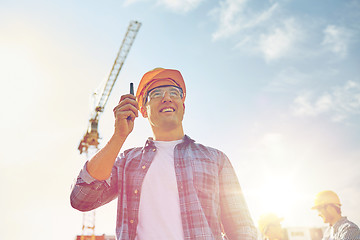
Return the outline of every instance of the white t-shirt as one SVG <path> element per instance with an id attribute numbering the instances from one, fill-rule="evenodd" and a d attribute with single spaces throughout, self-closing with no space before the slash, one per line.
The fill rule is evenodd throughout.
<path id="1" fill-rule="evenodd" d="M 178 140 L 176 141 L 154 141 L 157 150 L 154 158 L 143 181 L 141 193 L 140 197 L 140 201 L 136 240 L 183 240 L 184 238 L 181 216 L 177 183 L 174 165 L 174 147 L 183 140 Z"/>

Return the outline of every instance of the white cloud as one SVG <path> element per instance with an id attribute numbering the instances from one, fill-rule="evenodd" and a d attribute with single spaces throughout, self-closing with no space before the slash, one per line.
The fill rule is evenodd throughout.
<path id="1" fill-rule="evenodd" d="M 248 0 L 226 0 L 220 2 L 220 6 L 212 10 L 211 15 L 215 16 L 219 20 L 219 24 L 218 29 L 212 34 L 213 40 L 216 40 L 229 37 L 242 30 L 245 29 L 253 28 L 257 26 L 271 18 L 275 11 L 279 7 L 277 3 L 272 4 L 269 8 L 257 13 L 252 13 L 249 8 L 246 8 Z"/>
<path id="2" fill-rule="evenodd" d="M 293 18 L 284 19 L 281 15 L 281 9 L 279 1 L 270 1 L 270 5 L 265 9 L 253 11 L 248 0 L 225 0 L 220 2 L 220 6 L 212 11 L 211 15 L 218 19 L 219 23 L 218 29 L 212 35 L 213 40 L 232 37 L 240 39 L 235 47 L 241 49 L 262 55 L 266 61 L 270 61 L 288 57 L 295 53 L 295 45 L 304 38 L 302 32 L 301 25 Z"/>
<path id="3" fill-rule="evenodd" d="M 246 25 L 245 24 L 244 28 L 250 28 L 258 25 L 264 22 L 265 22 L 272 17 L 275 12 L 278 8 L 278 4 L 276 3 L 274 3 L 274 4 L 264 11 L 256 15 L 252 18 L 250 18 Z"/>
<path id="4" fill-rule="evenodd" d="M 145 1 L 147 0 L 125 0 L 124 2 L 124 6 L 128 6 L 138 2 Z"/>
<path id="5" fill-rule="evenodd" d="M 217 29 L 213 32 L 212 37 L 213 41 L 229 38 L 238 42 L 234 47 L 243 51 L 262 55 L 266 61 L 270 61 L 287 58 L 320 57 L 324 52 L 329 52 L 336 55 L 337 59 L 346 57 L 349 51 L 350 43 L 356 32 L 349 27 L 344 27 L 336 25 L 324 25 L 324 19 L 315 18 L 311 16 L 307 17 L 289 16 L 286 7 L 290 5 L 278 0 L 270 0 L 266 2 L 267 6 L 265 7 L 251 1 L 245 0 L 222 0 L 217 7 L 212 10 L 210 14 L 217 22 Z M 319 40 L 318 37 L 320 32 L 321 36 Z M 320 44 L 320 49 L 317 44 Z"/>
<path id="6" fill-rule="evenodd" d="M 356 114 L 360 114 L 360 84 L 356 82 L 352 81 L 348 81 L 345 85 L 341 87 L 334 87 L 331 93 L 324 92 L 320 97 L 314 98 L 312 92 L 306 92 L 302 94 L 295 98 L 293 107 L 293 114 L 297 116 L 317 116 L 321 114 L 329 113 L 332 121 L 337 122 L 343 121 L 348 118 L 349 115 Z"/>
<path id="7" fill-rule="evenodd" d="M 302 72 L 293 67 L 288 67 L 280 71 L 274 79 L 269 84 L 265 89 L 267 91 L 288 91 L 293 88 L 298 86 L 301 83 L 307 82 L 310 77 L 307 73 Z"/>
<path id="8" fill-rule="evenodd" d="M 187 12 L 196 8 L 203 0 L 157 0 L 157 4 L 159 5 L 163 5 L 168 8 L 172 10 L 177 11 Z"/>
<path id="9" fill-rule="evenodd" d="M 235 45 L 235 48 L 242 48 L 248 45 L 249 44 L 251 44 L 253 40 L 253 37 L 248 35 L 244 37 L 243 38 L 243 39 Z"/>
<path id="10" fill-rule="evenodd" d="M 156 3 L 157 5 L 162 6 L 163 6 L 174 11 L 187 12 L 196 8 L 203 0 L 157 0 Z M 125 7 L 126 6 L 139 2 L 146 1 L 151 1 L 149 0 L 126 0 L 124 3 Z"/>
<path id="11" fill-rule="evenodd" d="M 228 37 L 239 31 L 241 25 L 243 21 L 241 15 L 245 7 L 247 0 L 228 0 L 220 2 L 220 7 L 213 9 L 211 14 L 216 16 L 219 20 L 219 26 L 217 31 L 213 35 L 213 39 L 215 40 Z"/>
<path id="12" fill-rule="evenodd" d="M 278 59 L 287 56 L 292 53 L 293 48 L 295 44 L 299 39 L 301 35 L 298 27 L 295 23 L 294 19 L 289 19 L 284 22 L 284 26 L 282 28 L 278 27 L 274 28 L 269 34 L 263 34 L 260 36 L 259 45 L 258 47 L 260 51 L 264 56 L 267 61 Z"/>
<path id="13" fill-rule="evenodd" d="M 301 96 L 296 97 L 294 101 L 295 105 L 293 109 L 293 113 L 296 115 L 303 116 L 314 116 L 319 114 L 321 112 L 314 106 L 317 104 L 312 104 L 311 101 L 312 96 L 310 92 L 306 92 L 300 95 Z"/>
<path id="14" fill-rule="evenodd" d="M 324 38 L 322 42 L 322 44 L 325 48 L 326 49 L 341 57 L 346 57 L 347 54 L 349 41 L 351 37 L 350 31 L 349 30 L 342 27 L 340 27 L 332 25 L 328 25 L 323 32 L 324 32 Z"/>

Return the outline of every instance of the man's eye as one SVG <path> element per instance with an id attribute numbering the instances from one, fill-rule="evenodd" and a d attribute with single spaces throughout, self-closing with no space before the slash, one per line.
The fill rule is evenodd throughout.
<path id="1" fill-rule="evenodd" d="M 178 96 L 181 94 L 177 91 L 171 91 L 170 94 L 170 96 Z"/>
<path id="2" fill-rule="evenodd" d="M 153 92 L 151 95 L 152 98 L 157 98 L 161 96 L 161 92 Z"/>

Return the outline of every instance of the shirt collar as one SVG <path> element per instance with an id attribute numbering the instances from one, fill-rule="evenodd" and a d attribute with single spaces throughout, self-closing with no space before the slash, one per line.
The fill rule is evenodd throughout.
<path id="1" fill-rule="evenodd" d="M 333 226 L 334 229 L 336 229 L 340 226 L 346 221 L 347 221 L 347 217 L 343 217 L 339 219 Z"/>
<path id="2" fill-rule="evenodd" d="M 155 146 L 154 141 L 152 137 L 149 137 L 146 142 L 144 148 L 145 149 L 151 148 L 155 148 Z M 196 141 L 192 139 L 189 136 L 185 135 L 184 134 L 183 141 L 181 144 L 186 146 L 187 145 L 191 144 L 192 143 Z"/>

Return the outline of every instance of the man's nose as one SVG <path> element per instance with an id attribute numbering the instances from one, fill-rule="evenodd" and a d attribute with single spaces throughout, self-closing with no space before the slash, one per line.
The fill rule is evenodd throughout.
<path id="1" fill-rule="evenodd" d="M 165 90 L 162 100 L 162 102 L 172 102 L 172 98 L 170 97 L 170 93 L 166 91 Z"/>

